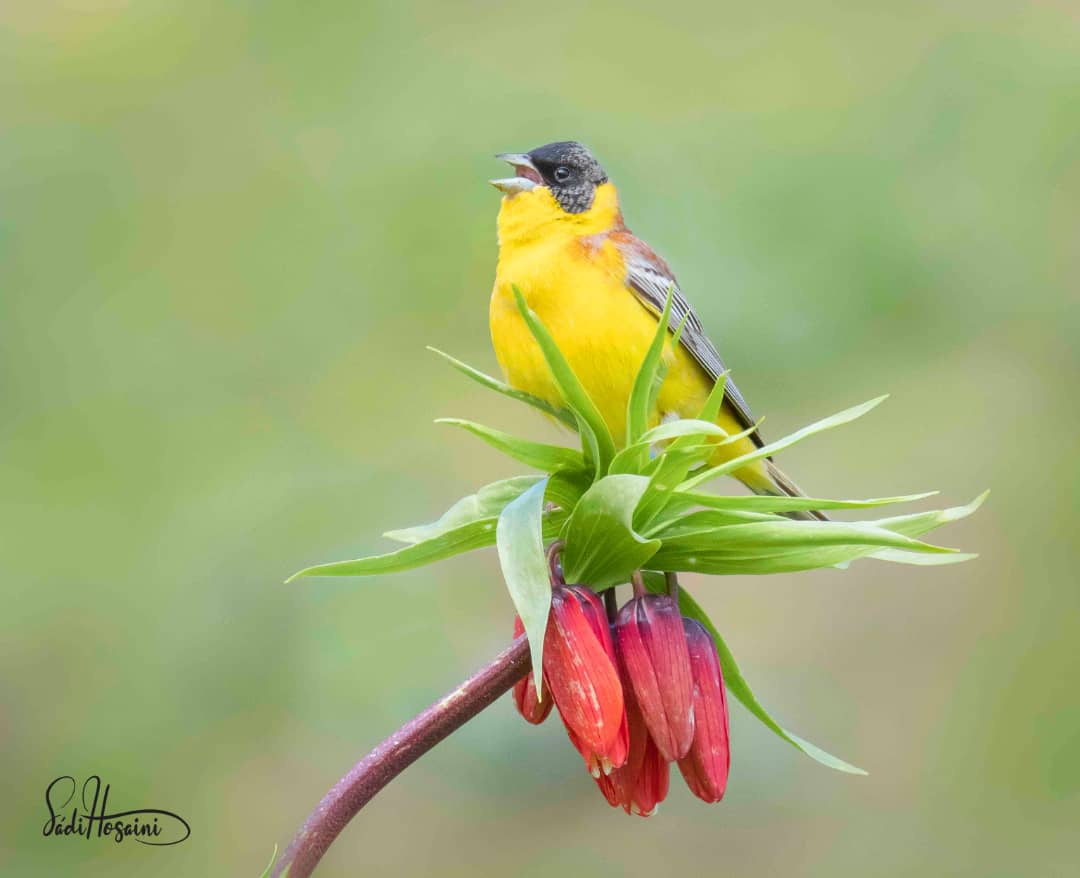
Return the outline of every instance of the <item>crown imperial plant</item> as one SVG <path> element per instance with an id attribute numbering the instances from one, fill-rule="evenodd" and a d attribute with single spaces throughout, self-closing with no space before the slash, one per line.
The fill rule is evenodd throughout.
<path id="1" fill-rule="evenodd" d="M 517 614 L 512 645 L 453 692 L 424 711 L 365 756 L 322 798 L 271 874 L 307 877 L 343 827 L 374 795 L 417 758 L 509 690 L 520 715 L 535 725 L 557 710 L 589 773 L 608 802 L 630 814 L 652 815 L 668 793 L 671 763 L 675 763 L 692 793 L 705 802 L 720 802 L 727 786 L 730 761 L 728 694 L 786 743 L 827 767 L 853 774 L 866 773 L 785 729 L 758 700 L 717 627 L 678 580 L 678 573 L 760 575 L 872 563 L 928 565 L 955 563 L 975 557 L 919 539 L 938 527 L 972 514 L 986 494 L 963 506 L 874 518 L 876 508 L 926 499 L 931 493 L 861 500 L 721 495 L 701 490 L 708 482 L 810 437 L 860 418 L 885 397 L 852 407 L 715 467 L 708 464 L 717 444 L 735 440 L 714 424 L 724 394 L 725 376 L 720 377 L 697 418 L 656 423 L 656 396 L 665 376 L 664 348 L 677 342 L 679 328 L 670 334 L 671 291 L 628 400 L 625 436 L 614 437 L 541 321 L 517 294 L 517 305 L 544 358 L 564 404 L 556 408 L 442 353 L 452 366 L 484 387 L 532 407 L 577 432 L 579 449 L 524 439 L 468 420 L 446 419 L 534 472 L 497 481 L 458 501 L 433 523 L 387 532 L 401 547 L 388 553 L 308 567 L 292 578 L 380 575 L 414 568 L 475 549 L 496 546 L 505 583 Z M 793 520 L 790 513 L 846 509 L 864 516 L 860 521 Z M 634 591 L 620 609 L 616 590 L 629 583 Z"/>

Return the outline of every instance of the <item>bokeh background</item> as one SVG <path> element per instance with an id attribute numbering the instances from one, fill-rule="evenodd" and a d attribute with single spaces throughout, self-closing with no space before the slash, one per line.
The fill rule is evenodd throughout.
<path id="1" fill-rule="evenodd" d="M 5 2 L 0 19 L 0 544 L 3 558 L 0 870 L 4 875 L 256 875 L 337 777 L 379 739 L 484 662 L 509 639 L 511 610 L 492 550 L 398 577 L 282 583 L 301 566 L 380 550 L 382 530 L 432 519 L 461 494 L 513 470 L 490 449 L 431 420 L 457 414 L 545 438 L 554 429 L 460 377 L 423 349 L 430 343 L 494 371 L 485 315 L 495 259 L 496 153 L 572 137 L 590 143 L 620 187 L 629 224 L 669 259 L 771 436 L 888 390 L 893 398 L 864 421 L 793 449 L 784 466 L 815 492 L 844 498 L 941 488 L 945 504 L 994 490 L 978 516 L 937 535 L 981 559 L 936 570 L 857 563 L 851 570 L 695 583 L 761 697 L 789 727 L 871 771 L 866 779 L 830 773 L 733 708 L 734 769 L 726 802 L 704 807 L 677 782 L 658 819 L 632 820 L 603 803 L 556 723 L 528 728 L 505 699 L 410 770 L 350 827 L 325 861 L 326 875 L 1076 875 L 1080 787 L 1077 386 L 1080 375 L 1080 20 L 1073 2 L 861 3 L 299 3 L 295 2 Z M 173 849 L 42 838 L 45 785 L 57 775 L 97 773 L 113 784 L 113 805 L 170 807 L 190 819 L 193 838 Z"/>

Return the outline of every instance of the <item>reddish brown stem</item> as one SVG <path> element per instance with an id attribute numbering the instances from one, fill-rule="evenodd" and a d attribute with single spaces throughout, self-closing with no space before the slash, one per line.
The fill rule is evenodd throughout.
<path id="1" fill-rule="evenodd" d="M 450 693 L 418 715 L 381 743 L 351 769 L 324 797 L 305 822 L 272 872 L 273 878 L 280 878 L 288 868 L 288 878 L 308 878 L 329 847 L 352 818 L 384 787 L 411 764 L 505 693 L 531 669 L 527 638 L 523 634 L 491 662 Z"/>

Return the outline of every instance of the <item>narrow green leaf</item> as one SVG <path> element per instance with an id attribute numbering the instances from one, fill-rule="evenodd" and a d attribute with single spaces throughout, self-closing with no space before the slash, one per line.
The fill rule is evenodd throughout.
<path id="1" fill-rule="evenodd" d="M 631 573 L 644 565 L 660 546 L 660 541 L 645 539 L 633 529 L 632 523 L 635 509 L 649 482 L 645 476 L 620 474 L 607 476 L 594 483 L 577 504 L 564 530 L 566 544 L 562 559 L 567 582 L 586 583 L 597 589 L 628 581 Z"/>
<path id="2" fill-rule="evenodd" d="M 658 531 L 664 545 L 650 560 L 650 568 L 667 571 L 692 571 L 716 574 L 763 574 L 804 570 L 833 566 L 870 554 L 879 548 L 896 548 L 914 552 L 945 553 L 953 550 L 931 545 L 867 523 L 817 522 L 779 520 L 730 525 L 667 537 Z"/>
<path id="3" fill-rule="evenodd" d="M 645 432 L 641 437 L 639 441 L 647 446 L 656 443 L 684 436 L 713 436 L 727 439 L 729 435 L 724 429 L 715 423 L 694 419 L 677 419 L 665 422 Z"/>
<path id="4" fill-rule="evenodd" d="M 584 458 L 580 452 L 574 449 L 523 439 L 474 422 L 453 418 L 439 418 L 436 423 L 458 426 L 472 433 L 499 451 L 529 466 L 548 472 L 553 472 L 560 469 L 574 469 L 583 470 L 585 466 Z"/>
<path id="5" fill-rule="evenodd" d="M 709 422 L 715 421 L 720 411 L 725 395 L 728 371 L 724 371 L 717 378 L 701 411 L 698 415 L 698 419 Z"/>
<path id="6" fill-rule="evenodd" d="M 627 428 L 625 445 L 629 448 L 635 445 L 647 428 L 651 409 L 651 399 L 653 392 L 653 387 L 662 358 L 667 332 L 675 284 L 670 284 L 664 307 L 659 319 L 655 333 L 637 374 L 627 405 Z"/>
<path id="7" fill-rule="evenodd" d="M 679 486 L 679 490 L 688 491 L 707 481 L 722 475 L 726 475 L 756 460 L 770 456 L 814 434 L 851 422 L 880 404 L 888 395 L 884 395 L 821 420 L 799 430 L 782 439 L 768 444 L 689 478 Z"/>
<path id="8" fill-rule="evenodd" d="M 572 429 L 577 430 L 577 419 L 569 410 L 552 406 L 545 400 L 514 388 L 502 381 L 486 374 L 440 350 L 429 346 L 427 349 L 443 358 L 457 370 L 483 386 L 507 397 L 529 405 L 560 421 Z"/>
<path id="9" fill-rule="evenodd" d="M 672 507 L 669 505 L 647 530 L 643 531 L 647 536 L 670 542 L 674 537 L 688 535 L 700 535 L 704 532 L 711 533 L 722 527 L 738 524 L 766 521 L 783 521 L 780 517 L 767 513 L 750 512 L 741 510 L 698 510 L 678 515 L 671 515 Z"/>
<path id="10" fill-rule="evenodd" d="M 278 846 L 275 844 L 273 852 L 269 862 L 260 877 L 261 878 L 269 878 L 278 855 Z M 287 878 L 287 874 L 288 868 L 287 870 L 280 878 Z"/>
<path id="11" fill-rule="evenodd" d="M 883 549 L 866 556 L 878 560 L 917 566 L 940 566 L 961 563 L 972 560 L 978 557 L 978 553 L 969 553 L 957 552 L 952 554 L 936 555 L 921 554 L 892 549 Z"/>
<path id="12" fill-rule="evenodd" d="M 955 522 L 967 517 L 975 512 L 983 503 L 989 495 L 989 491 L 985 491 L 966 505 L 946 509 L 880 519 L 870 523 L 876 526 L 912 537 L 919 536 L 944 524 Z M 957 563 L 975 558 L 976 554 L 960 553 L 935 561 L 900 550 L 885 549 L 874 553 L 870 556 L 877 560 L 926 566 L 949 563 Z"/>
<path id="13" fill-rule="evenodd" d="M 696 534 L 689 534 L 681 538 L 689 542 L 695 538 L 702 547 L 712 551 L 723 551 L 735 554 L 795 550 L 829 546 L 877 546 L 927 552 L 952 552 L 953 550 L 928 544 L 869 522 L 807 521 L 768 516 L 768 520 L 713 527 L 708 523 L 715 510 L 692 513 L 679 523 L 685 528 L 690 520 L 700 520 L 701 525 Z"/>
<path id="14" fill-rule="evenodd" d="M 553 338 L 534 312 L 529 307 L 519 289 L 514 285 L 513 290 L 518 308 L 530 331 L 539 346 L 562 398 L 577 417 L 578 429 L 592 457 L 598 477 L 606 473 L 615 452 L 613 439 L 599 411 L 559 349 Z"/>
<path id="15" fill-rule="evenodd" d="M 760 422 L 736 434 L 729 434 L 716 424 L 695 419 L 679 419 L 666 422 L 646 432 L 636 444 L 623 449 L 616 454 L 609 469 L 613 473 L 649 473 L 648 454 L 655 444 L 675 439 L 686 440 L 677 445 L 673 444 L 668 448 L 661 449 L 654 460 L 652 472 L 663 465 L 659 458 L 668 453 L 686 456 L 678 458 L 687 464 L 687 473 L 694 466 L 711 458 L 718 448 L 743 439 L 758 429 Z M 708 437 L 717 437 L 712 441 L 708 441 Z M 695 441 L 701 444 L 686 444 Z M 682 482 L 682 476 L 677 481 Z"/>
<path id="16" fill-rule="evenodd" d="M 716 509 L 782 513 L 804 510 L 847 509 L 861 509 L 917 501 L 936 495 L 937 491 L 892 497 L 861 500 L 840 500 L 779 496 L 724 496 L 688 491 L 676 491 L 669 502 L 684 508 L 700 506 Z"/>
<path id="17" fill-rule="evenodd" d="M 639 505 L 635 518 L 635 526 L 643 531 L 654 526 L 678 487 L 692 469 L 707 460 L 715 451 L 715 445 L 697 444 L 695 436 L 684 436 L 676 440 L 651 462 L 651 466 L 646 470 L 650 477 L 650 486 Z"/>
<path id="18" fill-rule="evenodd" d="M 866 771 L 832 755 L 801 737 L 783 728 L 770 714 L 758 700 L 742 673 L 730 649 L 708 616 L 684 588 L 679 589 L 680 608 L 685 615 L 701 622 L 712 635 L 717 647 L 726 688 L 762 723 L 781 738 L 821 764 L 838 771 L 859 775 L 867 775 Z"/>
<path id="19" fill-rule="evenodd" d="M 301 577 L 322 576 L 364 576 L 408 570 L 479 548 L 494 544 L 497 518 L 491 517 L 477 520 L 442 533 L 434 538 L 407 546 L 394 552 L 357 559 L 313 566 L 300 571 L 287 579 L 287 583 Z"/>
<path id="20" fill-rule="evenodd" d="M 909 536 L 919 536 L 942 525 L 958 521 L 971 515 L 981 506 L 989 495 L 989 491 L 985 491 L 970 502 L 962 506 L 879 519 L 868 523 L 881 528 Z"/>
<path id="21" fill-rule="evenodd" d="M 434 522 L 409 528 L 387 531 L 384 536 L 402 542 L 412 544 L 432 539 L 450 530 L 475 521 L 498 516 L 506 504 L 543 478 L 539 475 L 522 475 L 494 482 L 482 487 L 478 491 L 459 500 Z"/>
<path id="22" fill-rule="evenodd" d="M 668 502 L 674 489 L 684 480 L 690 471 L 710 458 L 715 449 L 713 445 L 701 442 L 704 438 L 700 433 L 677 437 L 652 464 L 652 468 L 648 470 L 651 480 L 649 489 L 639 505 L 635 518 L 635 525 L 643 530 L 654 525 Z M 718 376 L 696 420 L 711 423 L 716 420 L 724 398 L 728 373 L 725 371 Z"/>
<path id="23" fill-rule="evenodd" d="M 497 532 L 497 546 L 502 571 L 510 596 L 528 637 L 534 669 L 543 669 L 542 653 L 551 601 L 551 588 L 543 540 L 542 515 L 546 480 L 532 487 L 506 506 L 498 519 Z M 538 699 L 541 693 L 537 686 Z"/>

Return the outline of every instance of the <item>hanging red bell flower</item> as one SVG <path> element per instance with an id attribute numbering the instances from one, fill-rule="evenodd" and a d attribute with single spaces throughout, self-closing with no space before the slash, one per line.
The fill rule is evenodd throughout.
<path id="1" fill-rule="evenodd" d="M 628 744 L 622 687 L 617 672 L 614 650 L 603 605 L 595 593 L 585 587 L 557 585 L 552 589 L 552 605 L 545 637 L 543 678 L 575 744 L 592 772 L 599 768 L 601 772 L 625 763 Z"/>
<path id="2" fill-rule="evenodd" d="M 635 595 L 616 615 L 614 590 L 607 593 L 608 607 L 589 587 L 565 585 L 556 555 L 552 555 L 552 600 L 546 636 L 540 700 L 532 672 L 514 686 L 515 705 L 528 722 L 541 723 L 555 705 L 569 736 L 608 803 L 640 816 L 652 816 L 669 792 L 670 763 L 675 760 L 691 792 L 708 803 L 719 801 L 724 795 L 730 763 L 727 708 L 719 656 L 711 635 L 699 621 L 683 618 L 677 603 L 677 582 L 669 582 L 670 594 L 648 594 L 639 575 L 634 582 Z M 523 634 L 523 625 L 515 618 L 515 637 Z"/>
<path id="3" fill-rule="evenodd" d="M 516 683 L 513 688 L 513 698 L 519 714 L 528 722 L 532 724 L 541 724 L 550 713 L 554 704 L 547 687 L 541 674 L 541 691 L 538 699 L 534 674 L 531 670 L 527 675 Z M 514 628 L 514 639 L 524 634 L 524 627 L 519 616 L 515 615 Z"/>
<path id="4" fill-rule="evenodd" d="M 626 716 L 624 711 L 618 735 L 607 753 L 597 753 L 584 744 L 564 720 L 569 739 L 582 756 L 589 772 L 595 778 L 608 774 L 616 766 L 624 764 L 629 749 L 629 735 Z M 592 590 L 585 589 L 587 597 L 581 604 L 584 615 L 607 653 L 613 666 L 618 674 L 618 665 L 608 615 L 600 599 Z M 620 678 L 620 685 L 625 700 L 625 686 Z"/>
<path id="5" fill-rule="evenodd" d="M 689 751 L 694 737 L 693 678 L 682 618 L 676 599 L 669 595 L 643 594 L 633 598 L 620 610 L 615 625 L 617 653 L 651 737 L 662 756 L 669 761 L 681 759 Z"/>
<path id="6" fill-rule="evenodd" d="M 720 801 L 724 795 L 730 766 L 730 754 L 728 716 L 722 673 L 716 646 L 707 629 L 697 620 L 683 619 L 693 678 L 695 728 L 693 742 L 689 751 L 677 764 L 690 790 L 699 798 L 710 803 Z"/>
<path id="7" fill-rule="evenodd" d="M 669 788 L 669 764 L 660 753 L 649 733 L 629 686 L 623 686 L 630 745 L 626 762 L 605 776 L 596 777 L 597 784 L 607 800 L 613 807 L 621 806 L 627 813 L 647 817 L 655 813 L 660 802 L 665 799 Z"/>

